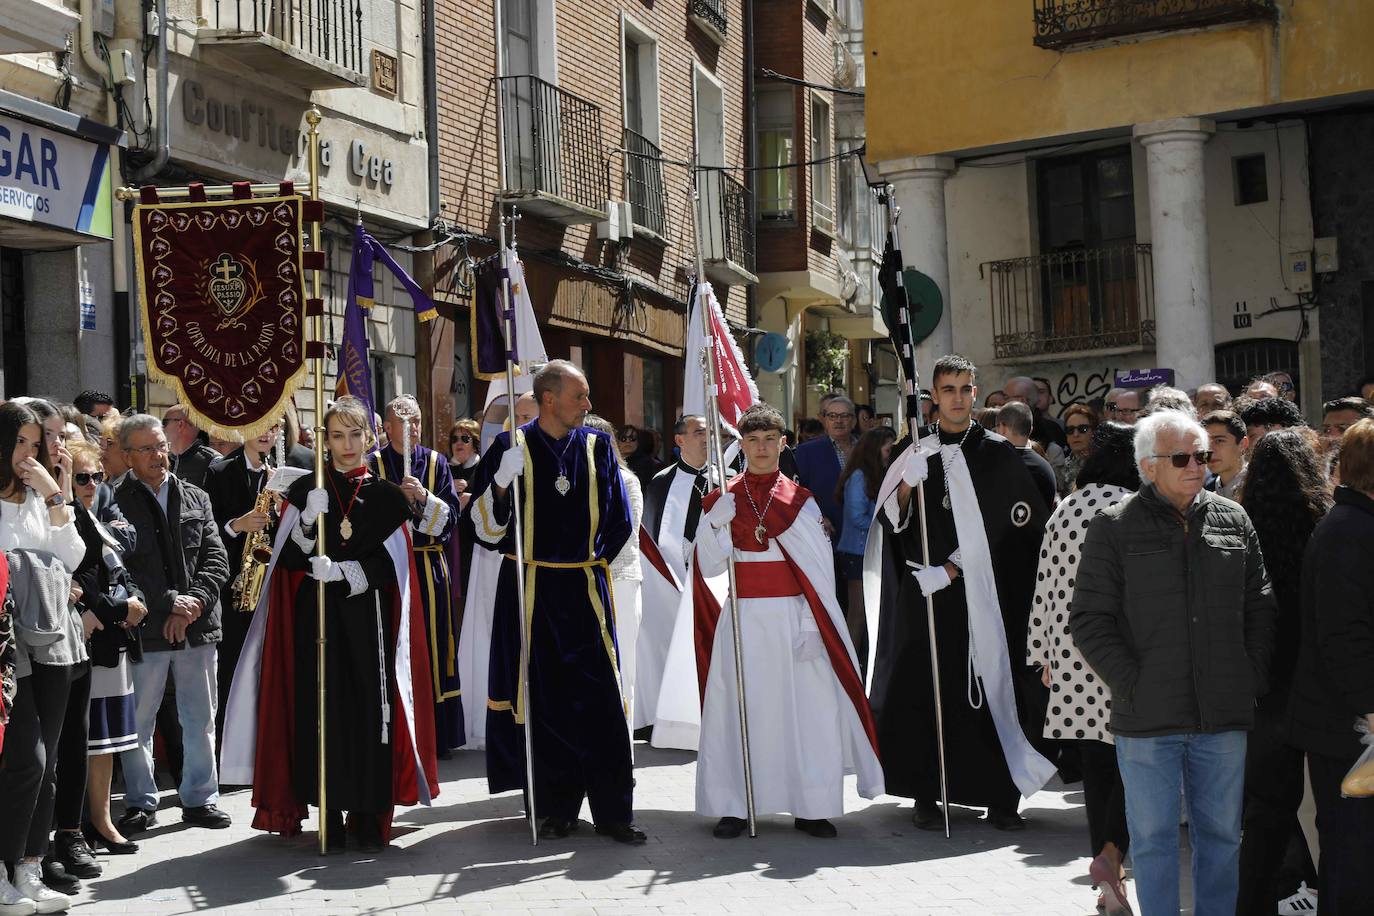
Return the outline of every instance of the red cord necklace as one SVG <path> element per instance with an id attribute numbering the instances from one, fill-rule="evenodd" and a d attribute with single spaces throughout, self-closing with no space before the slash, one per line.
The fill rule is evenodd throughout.
<path id="1" fill-rule="evenodd" d="M 340 528 L 341 542 L 346 543 L 352 536 L 353 528 L 349 515 L 357 499 L 366 476 L 365 472 L 357 476 L 353 495 L 343 513 Z M 341 506 L 344 502 L 330 473 L 328 476 L 331 488 Z"/>

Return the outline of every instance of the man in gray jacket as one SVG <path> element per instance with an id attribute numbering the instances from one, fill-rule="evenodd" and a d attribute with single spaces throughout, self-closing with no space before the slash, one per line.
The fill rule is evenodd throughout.
<path id="1" fill-rule="evenodd" d="M 1253 724 L 1255 702 L 1267 681 L 1276 612 L 1256 535 L 1245 512 L 1234 502 L 1202 489 L 1210 453 L 1205 429 L 1182 412 L 1167 410 L 1147 417 L 1136 426 L 1135 453 L 1145 482 L 1139 492 L 1099 515 L 1088 527 L 1071 608 L 1070 629 L 1080 651 L 1113 692 L 1111 721 L 1123 783 L 1138 895 L 1145 913 L 1177 913 L 1180 786 L 1188 799 L 1195 916 L 1234 916 L 1238 887 L 1238 864 L 1247 733 Z"/>
<path id="2" fill-rule="evenodd" d="M 226 555 L 206 492 L 170 474 L 168 444 L 160 421 L 150 415 L 138 414 L 121 421 L 118 438 L 131 469 L 115 490 L 116 503 L 137 532 L 136 547 L 123 556 L 129 574 L 146 596 L 148 609 L 143 638 L 144 660 L 134 667 L 137 730 L 142 747 L 123 755 L 127 809 L 118 826 L 123 834 L 137 833 L 154 824 L 157 801 L 152 752 L 153 728 L 169 672 L 175 680 L 178 717 L 183 727 L 182 747 L 184 758 L 179 792 L 185 823 L 217 829 L 229 826 L 231 818 L 217 807 L 219 787 L 215 761 L 214 722 L 217 699 L 216 654 L 221 635 L 219 595 L 230 574 Z"/>

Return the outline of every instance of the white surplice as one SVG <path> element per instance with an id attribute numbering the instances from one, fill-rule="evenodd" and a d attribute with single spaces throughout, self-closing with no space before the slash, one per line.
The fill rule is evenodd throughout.
<path id="1" fill-rule="evenodd" d="M 852 699 L 847 695 L 820 641 L 820 630 L 805 596 L 742 600 L 739 605 L 756 813 L 787 813 L 811 820 L 843 815 L 844 775 L 857 772 L 859 794 L 870 799 L 883 792 L 883 771 Z M 700 815 L 744 817 L 746 813 L 732 627 L 726 605 L 717 625 L 701 718 L 695 811 Z M 856 672 L 858 662 L 834 593 L 832 553 L 815 500 L 809 499 L 791 526 L 761 552 L 733 550 L 737 568 L 753 562 L 783 562 L 787 556 L 808 576 Z M 710 529 L 704 518 L 697 537 L 695 562 L 706 577 L 725 573 L 730 531 Z M 798 660 L 798 650 L 810 642 L 819 652 L 813 658 Z"/>

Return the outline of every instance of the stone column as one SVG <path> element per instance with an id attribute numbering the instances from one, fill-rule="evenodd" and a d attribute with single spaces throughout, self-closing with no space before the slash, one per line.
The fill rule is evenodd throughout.
<path id="1" fill-rule="evenodd" d="M 1178 118 L 1135 125 L 1134 135 L 1146 151 L 1154 282 L 1157 366 L 1175 369 L 1177 386 L 1187 388 L 1215 379 L 1215 361 L 1205 194 L 1204 145 L 1216 130 L 1213 121 L 1196 118 Z"/>
<path id="2" fill-rule="evenodd" d="M 913 268 L 931 277 L 939 287 L 943 300 L 943 312 L 936 330 L 917 347 L 917 367 L 922 387 L 928 388 L 934 363 L 939 357 L 953 351 L 952 319 L 945 197 L 945 184 L 956 168 L 953 157 L 929 156 L 885 161 L 878 165 L 883 176 L 893 184 L 897 203 L 902 210 L 899 225 L 900 244 L 905 267 Z"/>

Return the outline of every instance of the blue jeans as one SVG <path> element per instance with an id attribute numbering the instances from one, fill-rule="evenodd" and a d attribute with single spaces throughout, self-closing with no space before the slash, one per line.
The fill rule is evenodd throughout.
<path id="1" fill-rule="evenodd" d="M 183 769 L 179 795 L 183 808 L 215 804 L 219 796 L 215 752 L 215 713 L 217 702 L 216 643 L 191 648 L 146 652 L 141 663 L 132 665 L 136 707 L 136 724 L 140 746 L 123 754 L 121 759 L 126 786 L 126 806 L 153 810 L 158 807 L 158 795 L 154 777 L 153 738 L 156 716 L 162 701 L 169 669 L 174 677 L 178 715 L 183 734 Z"/>
<path id="2" fill-rule="evenodd" d="M 1247 732 L 1228 731 L 1214 734 L 1194 733 L 1143 738 L 1115 737 L 1119 767 L 1124 787 L 1131 846 L 1130 854 L 1143 916 L 1176 916 L 1180 911 L 1178 874 L 1180 805 L 1180 786 L 1187 796 L 1192 863 L 1194 916 L 1235 916 L 1239 882 L 1239 857 Z"/>

